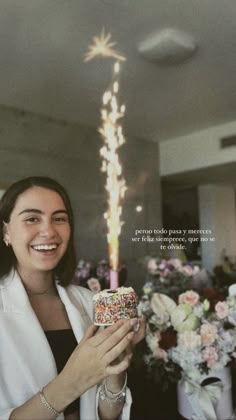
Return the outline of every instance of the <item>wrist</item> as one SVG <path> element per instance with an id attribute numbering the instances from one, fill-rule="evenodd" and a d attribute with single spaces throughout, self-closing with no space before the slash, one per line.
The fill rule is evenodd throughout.
<path id="1" fill-rule="evenodd" d="M 53 416 L 58 417 L 62 412 L 57 411 L 49 402 L 46 398 L 45 395 L 43 387 L 42 389 L 39 393 L 39 396 L 42 404 Z"/>
<path id="2" fill-rule="evenodd" d="M 69 404 L 73 402 L 78 396 L 76 391 L 76 387 L 69 386 L 66 379 L 62 373 L 62 371 L 58 376 L 43 388 L 45 397 L 48 402 L 54 407 L 56 411 L 61 412 L 63 412 Z"/>
<path id="3" fill-rule="evenodd" d="M 127 374 L 125 374 L 125 379 L 122 388 L 119 389 L 119 391 L 115 392 L 108 388 L 107 386 L 106 379 L 101 386 L 99 393 L 99 396 L 100 400 L 105 401 L 107 401 L 109 405 L 124 403 L 126 396 L 127 375 Z"/>
<path id="4" fill-rule="evenodd" d="M 121 391 L 126 385 L 127 381 L 127 373 L 125 372 L 120 373 L 122 374 L 117 375 L 113 375 L 106 378 L 104 382 L 106 386 L 107 390 L 113 393 L 117 393 Z"/>
<path id="5" fill-rule="evenodd" d="M 66 399 L 65 395 L 61 395 L 61 389 L 59 377 L 57 375 L 57 377 L 43 388 L 43 392 L 46 399 L 49 403 L 50 405 L 54 407 L 55 410 L 59 412 L 63 412 L 70 403 L 70 401 Z"/>

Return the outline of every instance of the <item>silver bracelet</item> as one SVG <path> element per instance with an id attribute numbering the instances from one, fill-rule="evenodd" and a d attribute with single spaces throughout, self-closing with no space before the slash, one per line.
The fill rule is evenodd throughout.
<path id="1" fill-rule="evenodd" d="M 56 416 L 59 416 L 61 413 L 56 410 L 56 409 L 52 407 L 46 399 L 44 393 L 43 388 L 39 393 L 40 398 L 42 403 L 50 412 Z"/>
<path id="2" fill-rule="evenodd" d="M 126 376 L 124 384 L 122 388 L 119 392 L 115 393 L 107 389 L 106 383 L 105 380 L 101 386 L 99 393 L 99 397 L 103 402 L 104 400 L 111 404 L 116 403 L 120 403 L 125 401 L 126 394 L 127 378 L 127 373 Z"/>

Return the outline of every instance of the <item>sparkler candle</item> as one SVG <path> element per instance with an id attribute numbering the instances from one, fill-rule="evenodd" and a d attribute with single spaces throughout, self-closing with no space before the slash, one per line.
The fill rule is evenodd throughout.
<path id="1" fill-rule="evenodd" d="M 113 74 L 111 88 L 104 93 L 102 101 L 101 114 L 102 123 L 99 132 L 103 139 L 104 144 L 100 150 L 100 154 L 102 158 L 102 171 L 106 173 L 106 183 L 105 188 L 107 192 L 108 209 L 104 216 L 106 217 L 108 231 L 107 235 L 109 255 L 109 259 L 111 268 L 110 275 L 110 288 L 115 290 L 118 286 L 119 243 L 119 236 L 121 232 L 121 227 L 123 223 L 121 220 L 122 207 L 121 206 L 121 200 L 124 196 L 126 189 L 125 181 L 122 175 L 122 168 L 119 159 L 118 150 L 125 142 L 121 122 L 125 112 L 125 106 L 119 104 L 118 98 L 119 84 L 120 62 L 125 61 L 125 57 L 114 50 L 115 43 L 111 42 L 111 34 L 106 34 L 103 29 L 100 37 L 93 37 L 94 43 L 90 46 L 85 58 L 86 62 L 97 56 L 112 57 L 115 61 L 113 69 Z"/>

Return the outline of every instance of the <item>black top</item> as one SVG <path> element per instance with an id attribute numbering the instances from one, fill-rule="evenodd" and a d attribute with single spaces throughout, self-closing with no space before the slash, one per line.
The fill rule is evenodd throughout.
<path id="1" fill-rule="evenodd" d="M 61 330 L 44 331 L 55 359 L 55 361 L 57 368 L 59 374 L 64 367 L 70 356 L 77 345 L 78 344 L 74 335 L 72 329 L 65 329 Z M 69 414 L 75 411 L 79 412 L 80 404 L 80 400 L 79 398 L 73 402 L 68 406 L 64 412 L 64 414 Z"/>

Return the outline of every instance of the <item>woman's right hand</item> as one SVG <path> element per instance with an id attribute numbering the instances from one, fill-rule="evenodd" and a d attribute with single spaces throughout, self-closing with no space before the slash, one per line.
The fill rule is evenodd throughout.
<path id="1" fill-rule="evenodd" d="M 96 334 L 98 327 L 93 325 L 88 328 L 85 335 L 72 354 L 60 375 L 63 379 L 64 389 L 71 394 L 72 401 L 94 385 L 100 382 L 109 375 L 116 375 L 126 370 L 130 362 L 128 355 L 119 360 L 119 356 L 121 355 L 132 340 L 134 335 L 133 328 L 137 322 L 136 318 L 131 320 L 121 320 L 111 326 Z"/>

